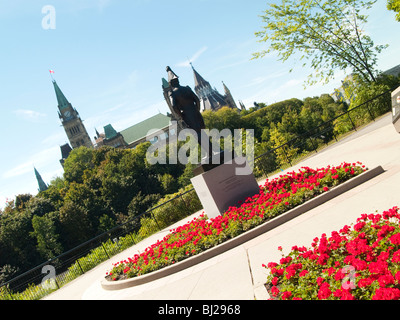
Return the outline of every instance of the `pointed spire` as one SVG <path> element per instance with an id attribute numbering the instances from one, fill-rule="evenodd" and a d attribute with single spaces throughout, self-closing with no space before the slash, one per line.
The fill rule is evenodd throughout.
<path id="1" fill-rule="evenodd" d="M 61 110 L 69 106 L 70 105 L 69 101 L 68 101 L 63 93 L 57 84 L 55 80 L 51 81 L 53 82 L 54 87 L 58 103 L 58 106 L 60 110 Z"/>
<path id="2" fill-rule="evenodd" d="M 35 167 L 34 166 L 34 170 L 36 178 L 38 182 L 39 187 L 38 191 L 41 192 L 47 190 L 48 188 L 47 184 L 44 182 L 41 176 Z"/>
<path id="3" fill-rule="evenodd" d="M 211 86 L 208 81 L 205 80 L 194 68 L 192 63 L 190 63 L 191 66 L 194 73 L 195 90 L 196 92 L 200 90 L 202 88 L 211 88 Z"/>
<path id="4" fill-rule="evenodd" d="M 190 63 L 193 70 L 194 76 L 195 86 L 194 88 L 196 93 L 199 97 L 204 108 L 204 110 L 217 110 L 223 106 L 227 105 L 225 99 L 215 88 L 213 89 L 208 81 L 207 81 L 196 71 L 191 63 Z"/>
<path id="5" fill-rule="evenodd" d="M 230 92 L 230 91 L 223 81 L 222 82 L 223 86 L 225 94 L 231 93 Z"/>

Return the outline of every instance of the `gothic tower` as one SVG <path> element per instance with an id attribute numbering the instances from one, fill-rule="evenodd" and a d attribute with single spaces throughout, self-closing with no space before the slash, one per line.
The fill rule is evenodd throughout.
<path id="1" fill-rule="evenodd" d="M 194 78 L 195 86 L 194 88 L 196 93 L 199 97 L 203 110 L 201 111 L 209 110 L 216 111 L 221 108 L 225 106 L 235 109 L 237 109 L 236 103 L 235 103 L 233 98 L 228 88 L 224 85 L 225 95 L 220 94 L 216 89 L 211 87 L 210 83 L 203 78 L 194 68 L 192 64 L 190 63 L 194 74 Z"/>
<path id="2" fill-rule="evenodd" d="M 201 105 L 202 105 L 203 109 L 202 111 L 209 110 L 215 111 L 219 109 L 227 104 L 224 98 L 217 90 L 212 88 L 209 82 L 204 79 L 194 68 L 192 64 L 191 65 L 194 75 L 194 79 L 195 85 L 194 89 L 196 93 L 199 97 Z"/>
<path id="3" fill-rule="evenodd" d="M 93 148 L 93 145 L 85 127 L 76 109 L 72 107 L 71 103 L 67 100 L 55 81 L 53 79 L 53 83 L 58 103 L 58 108 L 59 110 L 58 114 L 68 138 L 72 149 L 77 148 L 81 146 L 85 146 L 89 148 Z"/>

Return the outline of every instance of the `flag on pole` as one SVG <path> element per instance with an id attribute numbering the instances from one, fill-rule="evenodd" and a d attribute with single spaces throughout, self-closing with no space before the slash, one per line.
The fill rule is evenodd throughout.
<path id="1" fill-rule="evenodd" d="M 49 70 L 50 74 L 54 74 L 54 71 L 53 70 Z"/>

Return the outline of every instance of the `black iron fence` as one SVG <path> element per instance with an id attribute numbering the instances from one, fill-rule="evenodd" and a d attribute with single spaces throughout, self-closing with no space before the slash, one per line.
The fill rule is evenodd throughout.
<path id="1" fill-rule="evenodd" d="M 132 246 L 152 234 L 165 228 L 202 208 L 201 204 L 193 188 L 180 194 L 173 196 L 165 202 L 118 226 L 113 228 L 82 244 L 4 283 L 0 287 L 0 300 L 13 300 L 17 299 L 30 300 L 36 300 L 58 289 L 70 281 L 78 277 L 104 261 Z M 256 177 L 260 178 L 284 168 L 291 166 L 312 152 L 317 152 L 324 144 L 328 144 L 334 140 L 338 141 L 338 136 L 354 130 L 363 125 L 374 120 L 381 115 L 391 110 L 391 89 L 345 112 L 294 138 L 289 141 L 254 158 L 254 173 Z"/>

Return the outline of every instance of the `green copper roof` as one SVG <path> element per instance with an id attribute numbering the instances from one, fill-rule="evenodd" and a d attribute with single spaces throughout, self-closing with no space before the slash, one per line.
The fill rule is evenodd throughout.
<path id="1" fill-rule="evenodd" d="M 44 191 L 48 189 L 48 187 L 35 167 L 34 166 L 34 170 L 36 178 L 38 182 L 39 187 L 38 191 L 40 192 Z"/>
<path id="2" fill-rule="evenodd" d="M 170 85 L 169 85 L 168 81 L 164 78 L 162 78 L 162 84 L 163 88 L 167 89 Z"/>
<path id="3" fill-rule="evenodd" d="M 126 129 L 120 132 L 127 143 L 130 144 L 141 139 L 146 137 L 150 130 L 154 131 L 168 127 L 171 123 L 171 119 L 167 116 L 160 113 Z"/>
<path id="4" fill-rule="evenodd" d="M 118 133 L 117 132 L 112 126 L 113 125 L 109 124 L 105 126 L 104 127 L 104 131 L 106 140 L 107 139 L 112 139 L 117 136 Z"/>
<path id="5" fill-rule="evenodd" d="M 56 82 L 57 81 L 53 81 L 54 88 L 55 90 L 58 103 L 58 106 L 60 110 L 64 109 L 65 108 L 70 104 L 59 87 L 58 86 Z"/>

